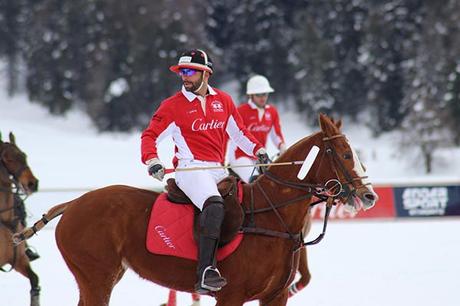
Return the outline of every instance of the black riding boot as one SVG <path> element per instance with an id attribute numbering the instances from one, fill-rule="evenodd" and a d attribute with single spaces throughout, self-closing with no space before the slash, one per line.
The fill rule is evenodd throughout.
<path id="1" fill-rule="evenodd" d="M 25 253 L 29 260 L 29 261 L 33 261 L 41 257 L 40 256 L 40 255 L 33 250 L 27 245 L 26 244 L 26 248 Z"/>
<path id="2" fill-rule="evenodd" d="M 196 293 L 204 294 L 210 291 L 217 291 L 227 284 L 226 279 L 222 277 L 216 267 L 216 259 L 215 257 L 219 240 L 221 226 L 224 216 L 224 210 L 223 199 L 219 196 L 213 196 L 205 201 L 200 217 L 200 229 L 199 248 L 197 272 L 198 280 L 195 286 Z"/>

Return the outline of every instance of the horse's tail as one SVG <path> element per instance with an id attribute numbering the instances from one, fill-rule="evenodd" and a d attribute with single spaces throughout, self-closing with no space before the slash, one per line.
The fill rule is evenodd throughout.
<path id="1" fill-rule="evenodd" d="M 61 215 L 62 215 L 67 207 L 71 202 L 60 204 L 53 207 L 46 213 L 43 215 L 41 219 L 34 223 L 33 227 L 28 227 L 18 233 L 16 233 L 12 236 L 13 244 L 17 245 L 23 242 L 31 237 L 43 228 L 48 222 Z"/>

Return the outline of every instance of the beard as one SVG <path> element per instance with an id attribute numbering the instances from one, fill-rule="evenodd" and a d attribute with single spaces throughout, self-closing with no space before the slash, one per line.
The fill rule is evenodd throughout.
<path id="1" fill-rule="evenodd" d="M 201 85 L 202 81 L 202 79 L 199 80 L 195 82 L 185 81 L 183 83 L 184 88 L 188 91 L 193 93 L 199 89 Z"/>

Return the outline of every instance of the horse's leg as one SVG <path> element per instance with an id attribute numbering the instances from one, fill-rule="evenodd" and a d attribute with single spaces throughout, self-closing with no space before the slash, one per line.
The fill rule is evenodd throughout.
<path id="1" fill-rule="evenodd" d="M 64 255 L 64 258 L 69 268 L 75 277 L 80 291 L 80 298 L 78 306 L 107 306 L 109 302 L 113 287 L 117 284 L 124 274 L 125 270 L 121 264 L 115 265 L 114 266 L 113 261 L 108 260 L 105 262 L 97 262 L 89 261 L 85 262 L 81 261 L 77 264 L 72 260 L 76 258 L 70 258 Z"/>
<path id="2" fill-rule="evenodd" d="M 177 295 L 177 291 L 173 289 L 170 289 L 169 292 L 168 297 L 168 301 L 165 303 L 159 305 L 161 306 L 176 306 Z"/>
<path id="3" fill-rule="evenodd" d="M 287 305 L 288 295 L 288 290 L 287 288 L 274 297 L 270 297 L 269 300 L 267 300 L 261 299 L 259 305 L 262 306 L 285 306 Z"/>
<path id="4" fill-rule="evenodd" d="M 31 306 L 38 306 L 40 305 L 39 298 L 40 293 L 39 280 L 38 275 L 31 269 L 30 264 L 27 267 L 27 271 L 28 273 L 31 286 L 30 294 L 31 298 Z"/>
<path id="5" fill-rule="evenodd" d="M 30 265 L 29 261 L 24 252 L 24 248 L 18 248 L 18 257 L 17 262 L 14 269 L 29 279 L 31 286 L 30 294 L 31 298 L 31 306 L 40 306 L 39 297 L 40 291 L 38 275 L 33 271 Z"/>
<path id="6" fill-rule="evenodd" d="M 120 274 L 108 272 L 98 271 L 90 273 L 92 275 L 87 275 L 84 273 L 80 273 L 73 271 L 77 281 L 80 291 L 80 300 L 78 306 L 104 306 L 109 305 L 109 302 L 113 288 L 116 284 L 120 278 L 119 276 L 122 272 Z"/>
<path id="7" fill-rule="evenodd" d="M 216 298 L 217 302 L 215 306 L 243 306 L 245 299 L 241 292 L 235 292 L 231 295 L 222 295 L 218 294 Z"/>
<path id="8" fill-rule="evenodd" d="M 300 250 L 299 266 L 298 270 L 301 276 L 301 277 L 297 282 L 292 284 L 289 288 L 289 297 L 293 296 L 294 295 L 307 286 L 310 281 L 311 277 L 311 275 L 308 267 L 307 254 L 306 247 L 305 247 Z"/>
<path id="9" fill-rule="evenodd" d="M 177 300 L 177 291 L 172 289 L 170 289 L 167 303 L 164 303 L 159 306 L 176 306 Z M 191 293 L 192 301 L 192 302 L 191 306 L 200 306 L 200 295 L 196 293 Z"/>
<path id="10" fill-rule="evenodd" d="M 306 247 L 305 247 L 301 249 L 300 254 L 299 271 L 301 275 L 301 277 L 298 282 L 298 283 L 302 285 L 302 288 L 303 288 L 307 286 L 310 281 L 311 277 L 311 275 L 308 267 L 307 252 Z M 297 288 L 300 290 L 301 288 Z"/>

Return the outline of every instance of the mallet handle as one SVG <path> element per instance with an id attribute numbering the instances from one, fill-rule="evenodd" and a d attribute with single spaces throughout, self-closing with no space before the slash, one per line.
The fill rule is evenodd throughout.
<path id="1" fill-rule="evenodd" d="M 169 168 L 165 169 L 165 174 L 182 171 L 186 171 L 207 170 L 218 169 L 239 168 L 245 167 L 274 166 L 280 166 L 295 165 L 299 165 L 303 164 L 304 161 L 291 161 L 289 162 L 270 163 L 264 164 L 258 164 L 236 165 L 214 166 L 201 167 L 181 168 Z"/>

